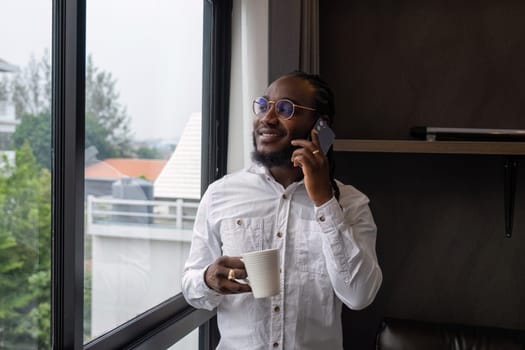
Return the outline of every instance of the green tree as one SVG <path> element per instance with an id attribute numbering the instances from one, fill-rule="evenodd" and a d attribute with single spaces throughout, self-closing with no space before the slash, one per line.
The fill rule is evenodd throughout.
<path id="1" fill-rule="evenodd" d="M 27 140 L 34 151 L 40 164 L 49 168 L 49 157 L 51 146 L 51 127 L 50 122 L 51 100 L 51 71 L 49 54 L 47 50 L 39 61 L 32 57 L 27 65 L 9 79 L 9 85 L 4 79 L 0 85 L 0 95 L 9 96 L 9 100 L 14 104 L 16 116 L 20 121 L 14 136 L 14 145 L 18 148 Z M 93 146 L 97 148 L 99 160 L 111 157 L 129 157 L 134 155 L 132 148 L 129 127 L 129 117 L 126 110 L 119 102 L 120 97 L 116 87 L 117 81 L 111 74 L 96 67 L 91 56 L 88 56 L 86 68 L 86 147 Z"/>
<path id="2" fill-rule="evenodd" d="M 0 165 L 0 269 L 0 349 L 34 349 L 36 344 L 39 349 L 50 349 L 50 337 L 51 245 L 51 179 L 49 170 L 51 166 L 51 74 L 49 54 L 47 50 L 39 61 L 32 57 L 28 65 L 15 74 L 0 81 L 0 99 L 10 101 L 15 107 L 15 113 L 20 122 L 13 137 L 13 143 L 17 150 L 16 164 L 12 165 L 4 158 Z M 121 106 L 115 80 L 111 74 L 95 67 L 92 58 L 88 57 L 86 68 L 86 147 L 93 146 L 97 148 L 99 160 L 111 157 L 125 157 L 138 154 L 147 157 L 155 157 L 155 152 L 146 148 L 133 150 L 130 146 L 129 119 L 125 108 Z M 86 277 L 85 303 L 90 304 L 89 271 Z M 89 333 L 89 317 L 84 329 Z"/>
<path id="3" fill-rule="evenodd" d="M 15 147 L 19 147 L 27 142 L 31 147 L 38 163 L 42 166 L 48 169 L 51 169 L 51 122 L 49 113 L 41 112 L 39 114 L 35 115 L 26 114 L 21 117 L 20 122 L 13 136 L 13 140 Z"/>
<path id="4" fill-rule="evenodd" d="M 86 114 L 85 119 L 86 128 L 85 129 L 85 147 L 87 148 L 91 146 L 95 147 L 97 151 L 97 158 L 102 159 L 118 157 L 122 157 L 125 155 L 116 148 L 114 146 L 111 141 L 111 132 L 107 129 L 98 121 L 96 117 L 91 114 Z"/>
<path id="5" fill-rule="evenodd" d="M 162 159 L 162 155 L 157 149 L 148 147 L 146 146 L 140 146 L 135 150 L 135 154 L 138 158 L 145 159 Z"/>
<path id="6" fill-rule="evenodd" d="M 37 115 L 43 113 L 49 114 L 51 109 L 51 72 L 49 51 L 45 50 L 41 59 L 37 61 L 33 55 L 31 56 L 28 65 L 20 70 L 12 77 L 10 89 L 12 101 L 15 107 L 15 112 L 17 117 L 24 115 Z"/>
<path id="7" fill-rule="evenodd" d="M 129 117 L 125 108 L 121 106 L 119 100 L 120 96 L 116 89 L 116 79 L 113 78 L 112 74 L 101 70 L 95 66 L 91 55 L 87 57 L 86 72 L 86 146 L 93 145 L 97 147 L 99 154 L 99 158 L 104 159 L 110 157 L 128 157 L 132 155 L 130 144 Z"/>
<path id="8" fill-rule="evenodd" d="M 0 349 L 22 349 L 26 347 L 44 349 L 50 348 L 50 276 L 51 262 L 50 258 L 51 230 L 50 220 L 51 212 L 51 179 L 49 171 L 41 168 L 33 155 L 29 144 L 25 143 L 17 152 L 15 165 L 10 165 L 5 158 L 0 171 L 0 209 L 2 213 L 0 217 L 0 293 L 2 297 L 0 304 Z"/>

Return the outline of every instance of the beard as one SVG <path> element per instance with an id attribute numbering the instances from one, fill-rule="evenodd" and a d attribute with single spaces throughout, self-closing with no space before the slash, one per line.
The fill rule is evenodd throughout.
<path id="1" fill-rule="evenodd" d="M 252 159 L 257 163 L 268 168 L 280 166 L 292 166 L 291 158 L 293 153 L 298 147 L 290 144 L 285 148 L 279 151 L 273 152 L 269 152 L 265 153 L 258 151 L 255 139 L 255 135 L 253 135 L 253 140 L 254 150 L 252 153 Z"/>

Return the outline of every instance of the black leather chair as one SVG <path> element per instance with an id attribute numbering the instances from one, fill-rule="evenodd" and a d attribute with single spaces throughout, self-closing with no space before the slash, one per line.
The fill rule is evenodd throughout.
<path id="1" fill-rule="evenodd" d="M 377 336 L 376 349 L 381 350 L 490 350 L 525 350 L 525 331 L 503 329 L 497 328 L 423 322 L 411 320 L 404 320 L 388 318 L 383 321 Z"/>

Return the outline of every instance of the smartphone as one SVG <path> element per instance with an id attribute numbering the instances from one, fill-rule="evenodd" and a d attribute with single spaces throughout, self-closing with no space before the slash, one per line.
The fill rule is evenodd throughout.
<path id="1" fill-rule="evenodd" d="M 333 143 L 335 139 L 335 134 L 326 121 L 325 119 L 319 118 L 314 126 L 315 130 L 317 131 L 320 144 L 322 151 L 326 154 Z"/>

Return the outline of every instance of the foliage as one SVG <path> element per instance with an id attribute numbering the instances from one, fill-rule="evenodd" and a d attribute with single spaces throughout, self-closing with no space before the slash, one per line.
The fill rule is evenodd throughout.
<path id="1" fill-rule="evenodd" d="M 157 149 L 144 146 L 139 146 L 135 151 L 135 153 L 138 158 L 145 159 L 161 159 L 163 158 L 161 153 Z"/>
<path id="2" fill-rule="evenodd" d="M 95 66 L 91 55 L 89 55 L 87 60 L 86 71 L 86 147 L 93 145 L 97 147 L 100 160 L 110 157 L 128 157 L 131 155 L 130 148 L 130 142 L 129 119 L 126 109 L 122 107 L 119 101 L 119 94 L 116 90 L 116 82 L 111 73 L 101 70 Z"/>
<path id="3" fill-rule="evenodd" d="M 15 107 L 15 113 L 20 122 L 14 136 L 15 147 L 19 147 L 27 140 L 30 144 L 40 164 L 50 169 L 49 157 L 51 146 L 51 71 L 49 55 L 47 50 L 39 61 L 32 56 L 29 63 L 9 80 L 4 79 L 0 83 L 0 97 L 11 102 Z M 133 155 L 130 145 L 129 118 L 126 111 L 119 102 L 119 95 L 116 90 L 116 81 L 111 74 L 95 67 L 92 58 L 88 57 L 86 69 L 86 147 L 95 146 L 98 152 L 98 158 L 103 159 L 111 157 L 128 157 Z"/>
<path id="4" fill-rule="evenodd" d="M 0 349 L 22 349 L 24 344 L 37 344 L 39 349 L 50 349 L 50 276 L 51 262 L 50 258 L 51 230 L 50 220 L 51 214 L 51 179 L 49 171 L 40 167 L 32 153 L 30 146 L 26 142 L 16 154 L 16 165 L 10 165 L 5 158 L 0 171 L 0 209 L 3 214 L 0 218 L 0 292 L 2 298 L 0 304 Z"/>
<path id="5" fill-rule="evenodd" d="M 143 146 L 134 150 L 131 146 L 131 137 L 129 127 L 130 118 L 126 110 L 119 101 L 120 96 L 116 89 L 117 82 L 112 74 L 96 67 L 91 56 L 88 56 L 86 67 L 86 79 L 85 84 L 86 90 L 85 111 L 86 109 L 85 142 L 86 148 L 92 146 L 96 147 L 98 159 L 103 159 L 117 157 L 127 157 L 162 158 L 157 150 Z M 51 71 L 49 54 L 46 50 L 41 59 L 37 60 L 32 56 L 27 66 L 22 69 L 10 79 L 4 77 L 0 82 L 0 100 L 9 100 L 15 107 L 15 113 L 20 122 L 14 136 L 14 145 L 18 148 L 27 140 L 32 148 L 39 163 L 50 170 L 51 128 Z"/>
<path id="6" fill-rule="evenodd" d="M 32 115 L 26 114 L 21 117 L 20 122 L 13 137 L 13 140 L 15 147 L 20 148 L 25 142 L 29 143 L 38 163 L 42 166 L 48 169 L 51 169 L 51 122 L 49 113 L 41 112 L 37 115 Z"/>
<path id="7" fill-rule="evenodd" d="M 11 81 L 10 91 L 12 101 L 15 107 L 15 112 L 17 117 L 24 115 L 38 115 L 43 113 L 50 114 L 51 108 L 51 71 L 49 51 L 45 50 L 42 58 L 38 61 L 32 55 L 27 66 L 17 72 Z"/>
<path id="8" fill-rule="evenodd" d="M 51 176 L 51 71 L 49 55 L 47 50 L 39 61 L 32 57 L 28 65 L 9 78 L 0 79 L 0 101 L 10 101 L 15 107 L 15 115 L 20 122 L 13 137 L 13 143 L 16 150 L 16 164 L 9 164 L 6 158 L 0 161 L 0 262 L 0 349 L 50 349 L 51 317 L 50 297 L 51 285 Z M 158 151 L 144 147 L 132 150 L 129 128 L 129 117 L 125 108 L 120 105 L 115 78 L 109 73 L 95 67 L 92 58 L 88 57 L 86 68 L 86 147 L 93 146 L 97 148 L 99 158 L 139 156 L 146 158 L 160 158 Z M 89 306 L 91 302 L 90 269 L 85 274 L 85 332 L 90 333 L 90 321 Z"/>
<path id="9" fill-rule="evenodd" d="M 87 266 L 84 271 L 84 293 L 83 326 L 83 332 L 84 338 L 83 336 L 85 342 L 91 340 L 92 318 L 92 312 L 91 308 L 92 304 L 92 270 L 91 266 Z"/>

